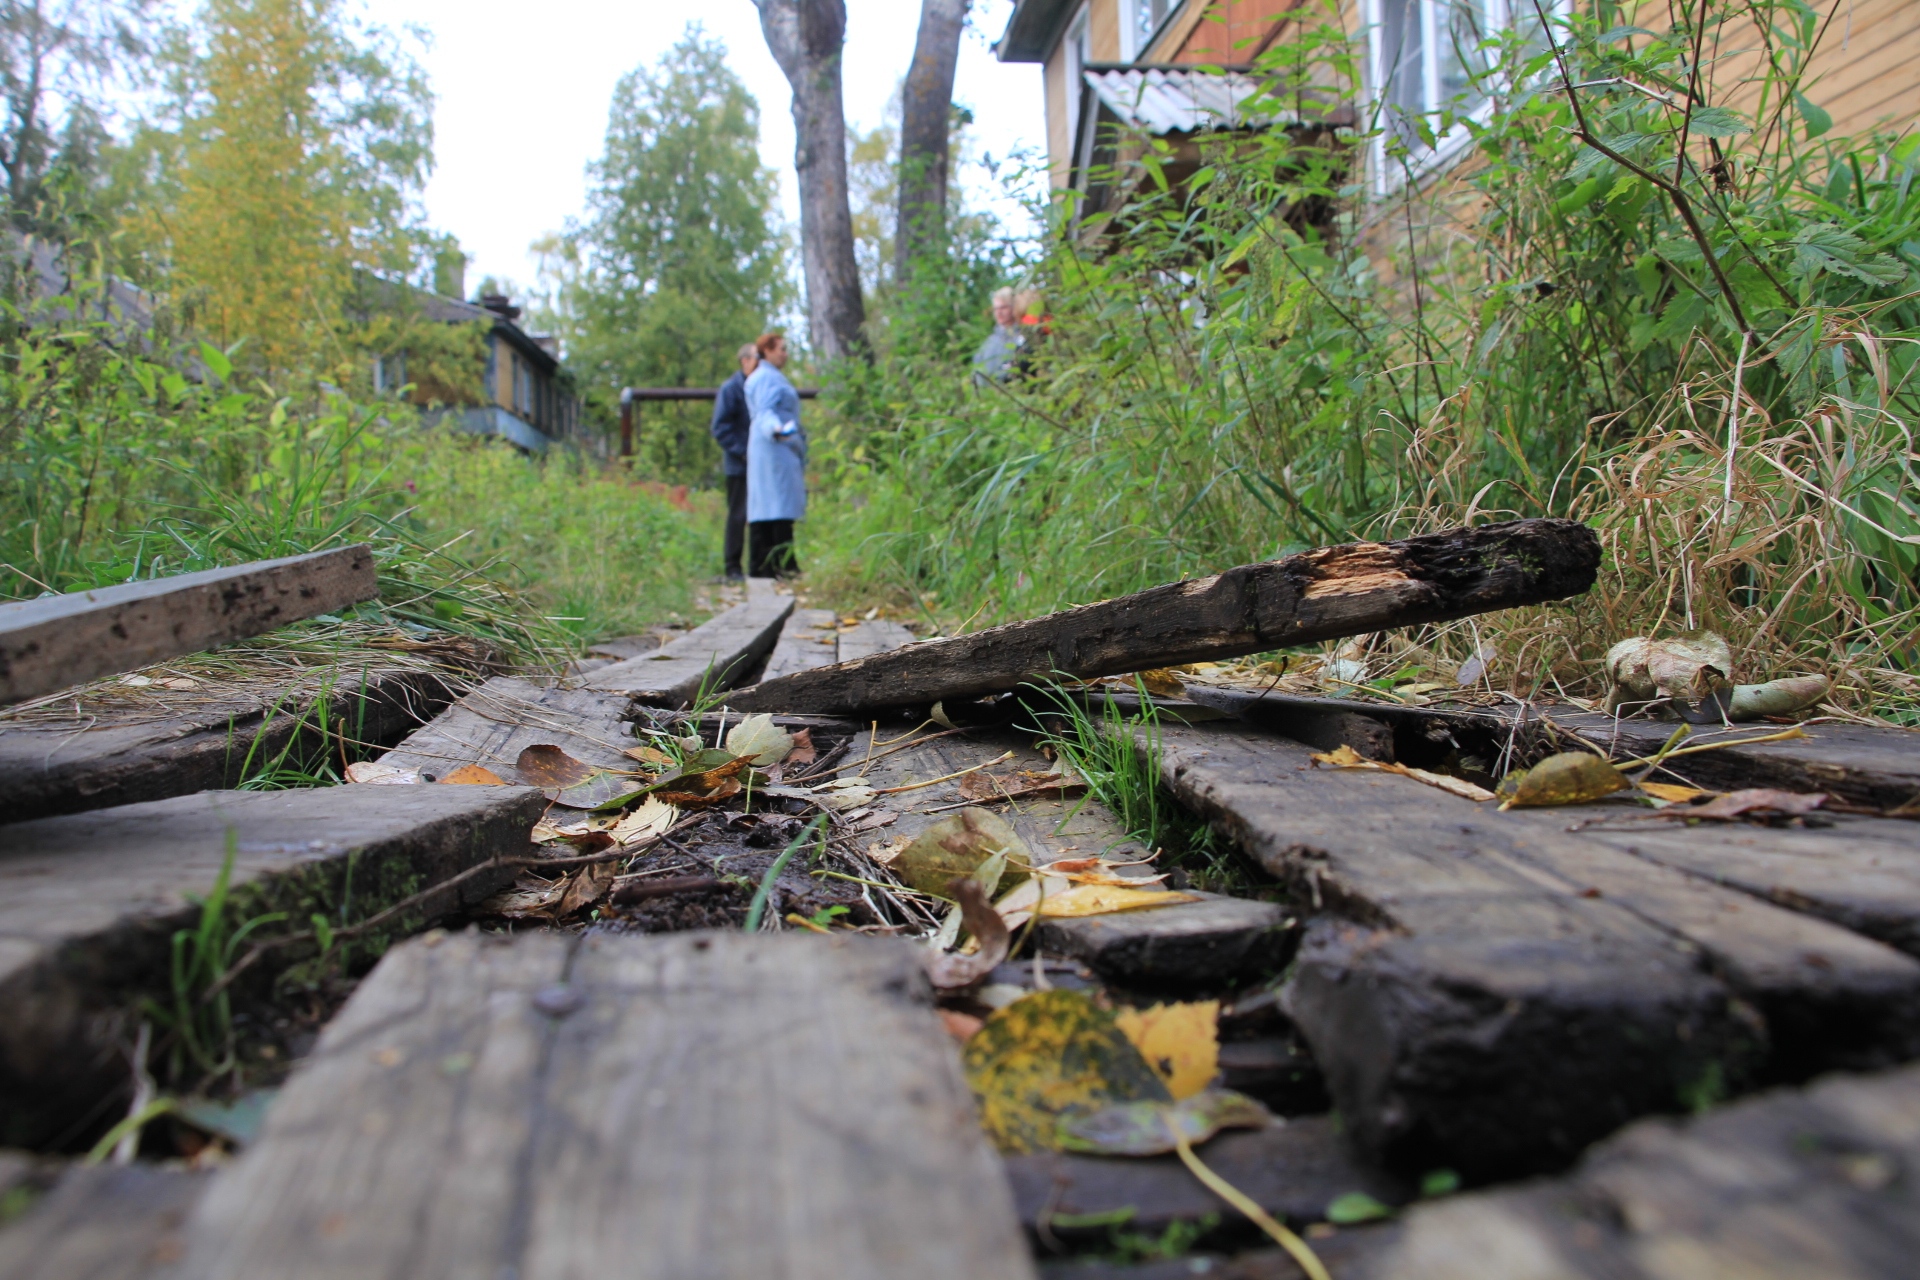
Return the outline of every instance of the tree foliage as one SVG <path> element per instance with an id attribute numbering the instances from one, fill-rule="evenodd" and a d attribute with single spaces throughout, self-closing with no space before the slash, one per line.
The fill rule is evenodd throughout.
<path id="1" fill-rule="evenodd" d="M 627 385 L 713 385 L 732 369 L 736 347 L 754 338 L 791 298 L 786 241 L 777 226 L 775 176 L 758 160 L 759 107 L 727 64 L 723 46 L 695 26 L 657 64 L 622 76 L 613 95 L 603 157 L 592 165 L 588 216 L 549 247 L 557 282 L 558 319 L 575 369 L 604 394 Z"/>

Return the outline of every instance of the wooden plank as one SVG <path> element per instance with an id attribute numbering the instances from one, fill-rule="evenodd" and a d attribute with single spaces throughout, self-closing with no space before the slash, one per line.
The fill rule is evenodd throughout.
<path id="1" fill-rule="evenodd" d="M 1523 520 L 1381 544 L 1365 543 L 1316 550 L 1050 615 L 902 649 L 762 683 L 729 699 L 737 709 L 851 714 L 1001 692 L 1061 673 L 1089 677 L 1241 655 L 1352 634 L 1437 621 L 1578 594 L 1591 586 L 1599 560 L 1599 542 L 1587 528 L 1570 521 Z"/>
<path id="2" fill-rule="evenodd" d="M 1913 1275 L 1915 1250 L 1920 1244 L 1920 1188 L 1911 1172 L 1920 1165 L 1920 1067 L 1873 1075 L 1831 1077 L 1803 1090 L 1783 1090 L 1733 1105 L 1685 1123 L 1648 1120 L 1594 1149 L 1565 1179 L 1456 1197 L 1410 1211 L 1396 1245 L 1351 1274 L 1354 1280 L 1486 1280 L 1490 1277 L 1552 1277 L 1556 1280 L 1668 1280 L 1679 1277 L 1819 1277 L 1823 1280 L 1902 1280 Z"/>
<path id="3" fill-rule="evenodd" d="M 423 937 L 393 950 L 367 979 L 281 1093 L 257 1143 L 218 1176 L 188 1225 L 182 1280 L 335 1277 L 392 1280 L 511 1275 L 527 1280 L 581 1277 L 783 1276 L 796 1280 L 1032 1276 L 1003 1174 L 977 1123 L 954 1045 L 941 1029 L 910 947 L 885 940 L 735 933 L 505 937 L 467 933 Z"/>
<path id="4" fill-rule="evenodd" d="M 165 1272 L 167 1265 L 180 1259 L 183 1243 L 179 1233 L 188 1212 L 211 1179 L 206 1174 L 145 1164 L 69 1167 L 50 1192 L 17 1220 L 0 1229 L 0 1274 L 11 1280 L 147 1280 Z"/>
<path id="5" fill-rule="evenodd" d="M 1157 1236 L 1175 1223 L 1192 1223 L 1212 1215 L 1237 1224 L 1236 1235 L 1252 1227 L 1230 1206 L 1192 1176 L 1176 1156 L 1129 1158 L 1041 1152 L 1004 1157 L 1021 1224 L 1041 1239 L 1105 1238 L 1107 1226 L 1119 1223 L 1129 1230 Z M 1412 1200 L 1414 1191 L 1404 1181 L 1359 1162 L 1341 1136 L 1338 1122 L 1328 1115 L 1282 1120 L 1260 1131 L 1225 1133 L 1199 1148 L 1205 1163 L 1269 1212 L 1296 1227 L 1323 1220 L 1327 1205 L 1342 1194 L 1360 1190 L 1391 1206 Z M 1106 1219 L 1096 1225 L 1085 1223 L 1088 1218 Z"/>
<path id="6" fill-rule="evenodd" d="M 0 605 L 0 706 L 247 637 L 377 597 L 378 589 L 371 547 L 361 544 L 339 549 Z"/>
<path id="7" fill-rule="evenodd" d="M 709 693 L 731 688 L 733 682 L 748 675 L 773 648 L 795 601 L 791 596 L 751 590 L 747 601 L 724 612 L 658 650 L 588 673 L 583 681 L 585 688 L 624 693 L 640 702 L 667 707 L 683 707 L 692 703 L 704 687 Z"/>
<path id="8" fill-rule="evenodd" d="M 1341 1111 L 1366 1149 L 1407 1166 L 1446 1164 L 1478 1177 L 1549 1167 L 1628 1119 L 1679 1104 L 1676 1087 L 1740 1088 L 1768 1077 L 1842 1064 L 1896 1060 L 1915 1051 L 1914 1002 L 1920 991 L 1920 963 L 1856 933 L 1562 831 L 1566 816 L 1495 812 L 1394 774 L 1309 769 L 1308 749 L 1227 725 L 1162 726 L 1160 771 L 1177 796 L 1210 817 L 1292 890 L 1297 909 L 1314 915 L 1286 990 L 1286 1008 L 1312 1044 Z"/>
<path id="9" fill-rule="evenodd" d="M 837 660 L 838 640 L 833 611 L 822 609 L 796 609 L 785 625 L 768 659 L 761 678 L 770 679 L 817 667 L 831 665 Z"/>
<path id="10" fill-rule="evenodd" d="M 910 629 L 899 623 L 881 619 L 860 621 L 850 628 L 840 633 L 838 643 L 838 661 L 842 663 L 861 660 L 915 643 L 916 637 Z M 762 679 L 774 678 L 770 674 Z"/>
<path id="11" fill-rule="evenodd" d="M 340 787 L 278 792 L 214 792 L 8 826 L 0 853 L 0 1143 L 31 1146 L 47 1143 L 93 1115 L 99 1130 L 110 1120 L 96 1105 L 122 1087 L 128 1073 L 122 1044 L 141 998 L 168 1001 L 172 934 L 195 923 L 232 839 L 235 851 L 231 915 L 236 922 L 278 910 L 303 923 L 316 910 L 347 924 L 495 856 L 523 851 L 546 800 L 531 788 L 417 785 Z M 420 907 L 414 923 L 486 896 L 513 879 L 504 869 L 466 881 Z M 261 982 L 301 955 L 290 950 L 255 968 Z"/>
<path id="12" fill-rule="evenodd" d="M 530 745 L 556 745 L 585 763 L 599 767 L 630 768 L 635 764 L 621 752 L 637 744 L 631 733 L 631 699 L 625 694 L 592 690 L 545 687 L 515 677 L 497 677 L 469 693 L 380 758 L 380 762 L 419 770 L 425 778 L 437 778 L 465 764 L 479 764 L 510 782 L 518 755 Z"/>
<path id="13" fill-rule="evenodd" d="M 1200 894 L 1200 901 L 1149 910 L 1081 918 L 1043 919 L 1035 930 L 1038 944 L 1045 951 L 1082 960 L 1111 982 L 1135 985 L 1219 985 L 1235 979 L 1277 973 L 1290 956 L 1299 939 L 1298 923 L 1282 905 L 1214 894 Z"/>
<path id="14" fill-rule="evenodd" d="M 70 724 L 4 724 L 0 728 L 0 795 L 5 795 L 7 821 L 21 821 L 238 786 L 248 772 L 290 750 L 295 757 L 327 749 L 317 730 L 318 717 L 301 705 L 262 709 L 257 699 L 217 701 L 184 714 L 131 722 L 89 714 Z M 454 697 L 458 675 L 426 672 L 381 673 L 364 678 L 348 671 L 325 707 L 331 742 L 341 734 L 356 744 L 376 746 L 394 741 L 445 708 Z"/>

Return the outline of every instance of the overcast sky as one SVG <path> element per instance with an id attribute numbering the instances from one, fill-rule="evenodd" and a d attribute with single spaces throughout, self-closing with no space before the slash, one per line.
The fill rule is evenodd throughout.
<path id="1" fill-rule="evenodd" d="M 424 57 L 436 94 L 436 171 L 425 192 L 430 221 L 456 235 L 470 256 L 468 290 L 488 273 L 529 286 L 537 269 L 527 246 L 584 209 L 586 164 L 601 153 L 611 92 L 619 75 L 660 58 L 695 20 L 728 45 L 731 64 L 761 105 L 763 160 L 780 174 L 787 217 L 796 219 L 789 86 L 768 53 L 751 0 L 547 0 L 534 4 L 501 0 L 381 0 L 369 10 L 379 21 L 397 27 L 416 23 L 434 38 Z M 1045 146 L 1040 68 L 997 63 L 988 47 L 1003 28 L 1013 0 L 975 0 L 971 27 L 963 42 L 954 98 L 974 111 L 977 150 L 998 158 L 1019 147 Z M 850 0 L 844 83 L 849 125 L 866 130 L 879 124 L 911 58 L 920 6 L 910 0 Z M 988 177 L 977 168 L 966 176 L 971 188 L 984 196 Z"/>

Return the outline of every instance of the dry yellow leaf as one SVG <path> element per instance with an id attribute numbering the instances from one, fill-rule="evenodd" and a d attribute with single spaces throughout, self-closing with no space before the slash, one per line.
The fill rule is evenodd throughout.
<path id="1" fill-rule="evenodd" d="M 1155 908 L 1198 900 L 1193 895 L 1169 891 L 1137 889 L 1097 883 L 1077 885 L 1062 893 L 1048 895 L 1040 902 L 1038 914 L 1044 917 L 1082 917 L 1129 910 Z"/>
<path id="2" fill-rule="evenodd" d="M 1314 754 L 1311 758 L 1315 764 L 1344 769 L 1361 769 L 1398 774 L 1470 800 L 1483 801 L 1495 798 L 1494 793 L 1467 780 L 1399 764 L 1375 761 L 1361 756 L 1350 746 L 1343 744 L 1330 752 Z"/>
<path id="3" fill-rule="evenodd" d="M 966 1043 L 962 1054 L 967 1077 L 979 1103 L 982 1125 L 1004 1153 L 1058 1148 L 1060 1120 L 1088 1116 L 1125 1101 L 1171 1102 L 1163 1081 L 1115 1025 L 1114 1017 L 1082 990 L 1054 990 L 1030 994 L 992 1013 Z"/>
<path id="4" fill-rule="evenodd" d="M 506 785 L 503 779 L 485 767 L 475 764 L 462 765 L 439 779 L 442 784 L 471 785 Z"/>
<path id="5" fill-rule="evenodd" d="M 1144 1009 L 1130 1008 L 1116 1011 L 1115 1022 L 1164 1082 L 1175 1100 L 1191 1097 L 1206 1089 L 1218 1071 L 1218 1000 L 1188 1003 L 1156 1004 Z"/>
<path id="6" fill-rule="evenodd" d="M 1172 671 L 1164 669 L 1150 669 L 1138 673 L 1139 680 L 1149 693 L 1159 697 L 1178 698 L 1185 696 L 1185 686 Z"/>
<path id="7" fill-rule="evenodd" d="M 1585 803 L 1627 788 L 1630 784 L 1611 762 L 1595 754 L 1575 751 L 1552 755 L 1516 777 L 1510 775 L 1501 785 L 1502 810 L 1518 807 L 1541 807 Z"/>
<path id="8" fill-rule="evenodd" d="M 1683 785 L 1652 782 L 1642 782 L 1637 784 L 1640 790 L 1655 798 L 1671 804 L 1685 803 L 1714 793 Z"/>

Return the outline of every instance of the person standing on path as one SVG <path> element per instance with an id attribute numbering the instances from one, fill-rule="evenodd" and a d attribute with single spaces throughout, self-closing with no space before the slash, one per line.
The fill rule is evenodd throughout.
<path id="1" fill-rule="evenodd" d="M 804 475 L 808 443 L 801 423 L 798 393 L 782 371 L 789 358 L 783 335 L 776 332 L 762 335 L 755 344 L 761 361 L 746 382 L 746 397 L 751 419 L 747 455 L 748 573 L 755 577 L 786 577 L 800 572 L 793 546 L 794 523 L 805 516 L 806 494 Z"/>
<path id="2" fill-rule="evenodd" d="M 737 354 L 738 370 L 726 379 L 716 393 L 710 433 L 722 450 L 727 508 L 724 541 L 724 572 L 727 582 L 738 582 L 744 579 L 742 559 L 746 539 L 747 517 L 747 458 L 751 415 L 746 401 L 745 382 L 759 364 L 759 351 L 753 343 L 741 346 Z"/>

